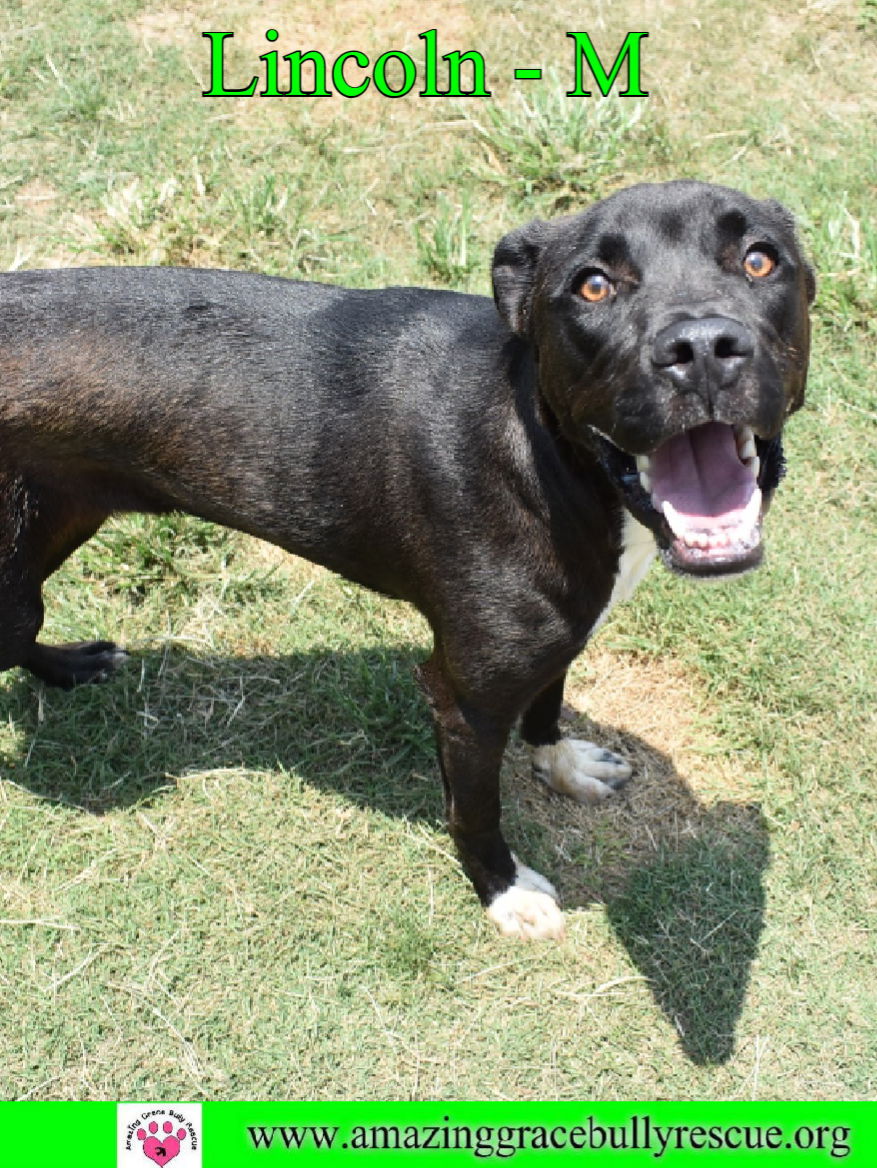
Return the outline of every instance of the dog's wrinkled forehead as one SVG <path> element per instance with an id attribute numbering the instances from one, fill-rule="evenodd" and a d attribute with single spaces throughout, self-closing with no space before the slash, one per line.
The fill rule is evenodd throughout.
<path id="1" fill-rule="evenodd" d="M 610 277 L 637 286 L 643 281 L 680 287 L 703 299 L 710 298 L 723 271 L 731 271 L 742 259 L 742 248 L 765 243 L 776 253 L 787 273 L 782 286 L 799 279 L 804 296 L 811 301 L 814 293 L 813 273 L 800 254 L 792 216 L 775 200 L 756 200 L 738 190 L 691 180 L 680 180 L 659 184 L 642 184 L 619 191 L 583 212 L 548 222 L 536 220 L 502 237 L 495 251 L 493 269 L 494 296 L 501 315 L 518 335 L 530 335 L 535 304 L 538 315 L 549 312 L 570 293 L 588 267 L 603 269 Z"/>
<path id="2" fill-rule="evenodd" d="M 670 254 L 680 259 L 694 252 L 711 256 L 747 238 L 765 239 L 786 250 L 795 248 L 794 226 L 790 214 L 776 202 L 760 202 L 733 189 L 686 181 L 659 184 L 643 184 L 620 191 L 578 215 L 556 222 L 556 230 L 550 233 L 542 259 L 548 268 L 569 262 L 598 262 L 614 268 L 633 268 L 636 275 L 644 265 L 658 263 Z"/>

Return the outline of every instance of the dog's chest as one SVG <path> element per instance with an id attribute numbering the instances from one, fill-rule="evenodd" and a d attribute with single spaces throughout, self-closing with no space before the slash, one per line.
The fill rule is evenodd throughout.
<path id="1" fill-rule="evenodd" d="M 625 511 L 622 520 L 621 552 L 612 591 L 608 602 L 598 617 L 591 631 L 592 635 L 604 622 L 615 605 L 631 598 L 636 588 L 645 575 L 657 552 L 657 545 L 651 532 Z"/>

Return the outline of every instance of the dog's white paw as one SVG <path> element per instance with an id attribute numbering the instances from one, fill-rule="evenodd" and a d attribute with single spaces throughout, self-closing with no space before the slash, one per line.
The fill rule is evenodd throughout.
<path id="1" fill-rule="evenodd" d="M 564 922 L 563 915 L 557 903 L 557 893 L 549 881 L 533 870 L 516 861 L 516 872 L 515 883 L 495 898 L 487 908 L 487 915 L 503 935 L 519 937 L 523 939 L 560 939 L 564 932 Z"/>
<path id="2" fill-rule="evenodd" d="M 597 803 L 609 797 L 629 779 L 632 773 L 630 765 L 620 756 L 593 743 L 575 739 L 563 739 L 555 744 L 535 747 L 532 753 L 534 774 L 554 790 L 585 803 Z"/>

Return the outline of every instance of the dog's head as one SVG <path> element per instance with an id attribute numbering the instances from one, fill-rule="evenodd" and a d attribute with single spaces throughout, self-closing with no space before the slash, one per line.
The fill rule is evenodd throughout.
<path id="1" fill-rule="evenodd" d="M 761 561 L 761 520 L 783 471 L 781 433 L 786 418 L 802 405 L 809 353 L 808 305 L 814 296 L 814 276 L 801 254 L 790 214 L 777 202 L 755 200 L 734 190 L 690 180 L 626 188 L 582 213 L 550 222 L 537 221 L 506 236 L 496 248 L 493 271 L 495 302 L 511 329 L 532 344 L 538 364 L 541 395 L 563 437 L 574 446 L 591 450 L 616 485 L 632 515 L 654 532 L 667 562 L 677 571 L 705 575 L 743 571 Z"/>

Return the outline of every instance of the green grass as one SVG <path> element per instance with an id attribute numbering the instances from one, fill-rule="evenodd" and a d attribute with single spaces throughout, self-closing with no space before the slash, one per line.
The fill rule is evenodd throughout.
<path id="1" fill-rule="evenodd" d="M 644 116 L 644 103 L 617 98 L 595 102 L 571 102 L 565 95 L 565 86 L 555 70 L 550 72 L 543 86 L 532 93 L 516 91 L 506 104 L 489 104 L 465 111 L 465 118 L 481 148 L 470 173 L 484 184 L 492 183 L 533 207 L 544 207 L 546 214 L 572 209 L 584 201 L 594 199 L 623 173 L 625 152 L 651 156 L 654 165 L 661 150 L 662 136 L 659 124 Z"/>
<path id="2" fill-rule="evenodd" d="M 769 561 L 757 575 L 702 588 L 657 569 L 576 666 L 572 693 L 579 730 L 631 756 L 637 777 L 615 806 L 583 810 L 536 786 L 515 743 L 503 775 L 507 829 L 517 851 L 559 885 L 568 913 L 568 938 L 556 945 L 515 945 L 493 935 L 461 875 L 441 823 L 440 787 L 426 710 L 410 673 L 430 645 L 418 615 L 238 536 L 190 519 L 128 517 L 107 526 L 47 587 L 47 639 L 116 636 L 133 651 L 128 667 L 108 685 L 59 694 L 14 670 L 0 680 L 0 1095 L 5 1098 L 868 1098 L 876 1093 L 875 868 L 877 397 L 877 85 L 871 69 L 849 69 L 873 41 L 872 4 L 809 5 L 779 17 L 766 1 L 646 6 L 645 100 L 568 101 L 566 32 L 582 18 L 549 5 L 457 5 L 439 29 L 443 50 L 479 48 L 490 66 L 491 100 L 204 101 L 206 28 L 235 28 L 229 75 L 250 76 L 269 23 L 257 4 L 203 1 L 181 13 L 136 1 L 7 4 L 0 17 L 0 266 L 155 263 L 228 266 L 363 285 L 412 282 L 487 292 L 491 249 L 501 233 L 529 218 L 567 211 L 631 181 L 682 176 L 707 178 L 783 199 L 797 214 L 819 273 L 809 403 L 788 429 L 789 474 L 768 521 Z M 419 49 L 415 32 L 389 3 L 368 11 L 304 3 L 281 35 L 291 48 Z M 603 5 L 598 47 L 607 51 L 630 18 Z M 513 67 L 542 63 L 546 81 L 510 83 Z"/>

